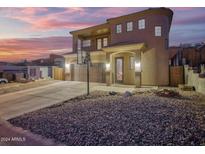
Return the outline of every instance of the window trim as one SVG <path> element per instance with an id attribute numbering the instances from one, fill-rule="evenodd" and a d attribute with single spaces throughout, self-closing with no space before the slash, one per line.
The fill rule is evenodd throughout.
<path id="1" fill-rule="evenodd" d="M 146 28 L 146 22 L 144 18 L 143 19 L 139 19 L 138 22 L 138 30 L 142 30 Z M 141 22 L 139 21 L 144 21 L 143 24 L 144 22 L 143 26 L 143 28 Z"/>
<path id="2" fill-rule="evenodd" d="M 154 28 L 154 36 L 157 37 L 161 37 L 162 35 L 162 26 L 160 25 L 156 26 Z M 156 31 L 156 28 L 160 28 L 160 34 L 159 36 L 158 33 L 159 31 Z"/>
<path id="3" fill-rule="evenodd" d="M 102 47 L 106 47 L 108 46 L 108 37 L 103 37 L 102 40 Z M 104 43 L 104 39 L 107 39 L 107 45 L 105 46 Z"/>
<path id="4" fill-rule="evenodd" d="M 101 50 L 102 48 L 103 47 L 102 44 L 103 46 L 102 42 L 102 38 L 97 38 L 96 40 L 97 44 L 96 48 L 97 50 Z M 98 40 L 100 40 L 100 46 L 101 48 L 98 48 Z"/>
<path id="5" fill-rule="evenodd" d="M 122 32 L 122 24 L 120 23 L 118 24 L 116 24 L 115 27 L 115 33 L 117 34 L 121 34 Z M 121 31 L 119 32 L 117 32 L 117 26 L 120 25 L 121 27 Z"/>
<path id="6" fill-rule="evenodd" d="M 133 21 L 130 21 L 126 22 L 126 32 L 130 32 L 133 31 Z M 128 23 L 132 23 L 132 29 L 128 31 Z"/>

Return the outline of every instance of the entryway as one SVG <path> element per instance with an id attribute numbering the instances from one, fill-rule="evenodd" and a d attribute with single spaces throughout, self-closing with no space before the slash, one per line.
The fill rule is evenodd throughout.
<path id="1" fill-rule="evenodd" d="M 124 75 L 124 68 L 123 70 L 124 66 L 124 61 L 123 57 L 116 57 L 115 60 L 115 82 L 118 83 L 123 83 Z"/>

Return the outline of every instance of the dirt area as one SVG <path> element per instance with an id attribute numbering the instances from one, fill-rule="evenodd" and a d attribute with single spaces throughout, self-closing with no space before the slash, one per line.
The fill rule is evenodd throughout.
<path id="1" fill-rule="evenodd" d="M 48 80 L 39 80 L 33 81 L 26 83 L 19 83 L 15 82 L 6 84 L 1 84 L 0 87 L 0 95 L 13 92 L 24 90 L 28 89 L 42 86 L 54 83 L 55 82 L 57 81 L 50 79 Z"/>
<path id="2" fill-rule="evenodd" d="M 137 91 L 130 93 L 121 93 L 98 91 L 92 92 L 90 96 L 83 95 L 56 105 L 33 112 L 9 120 L 10 123 L 16 126 L 51 139 L 58 143 L 69 145 L 205 145 L 205 109 L 204 96 L 196 92 L 168 91 L 165 90 L 165 96 L 162 89 L 157 90 Z"/>

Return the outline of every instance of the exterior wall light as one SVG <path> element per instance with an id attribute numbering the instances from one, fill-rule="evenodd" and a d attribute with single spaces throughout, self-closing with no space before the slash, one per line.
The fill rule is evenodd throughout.
<path id="1" fill-rule="evenodd" d="M 65 66 L 65 71 L 66 73 L 70 73 L 70 63 L 66 63 Z"/>
<path id="2" fill-rule="evenodd" d="M 107 72 L 110 71 L 110 63 L 106 63 L 106 70 Z"/>
<path id="3" fill-rule="evenodd" d="M 141 63 L 139 62 L 135 62 L 135 72 L 141 72 Z"/>

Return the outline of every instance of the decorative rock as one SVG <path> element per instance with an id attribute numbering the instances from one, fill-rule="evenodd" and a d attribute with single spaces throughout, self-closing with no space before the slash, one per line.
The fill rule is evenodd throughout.
<path id="1" fill-rule="evenodd" d="M 128 97 L 132 96 L 132 93 L 128 91 L 125 91 L 125 94 L 124 92 L 123 97 Z"/>
<path id="2" fill-rule="evenodd" d="M 60 106 L 55 106 L 52 108 L 46 108 L 23 115 L 9 120 L 10 123 L 44 137 L 52 139 L 56 142 L 72 146 L 73 145 L 90 145 L 94 146 L 99 145 L 145 145 L 204 145 L 205 141 L 205 127 L 204 123 L 205 105 L 195 97 L 192 99 L 184 99 L 185 93 L 187 93 L 191 96 L 201 96 L 197 93 L 192 91 L 193 92 L 180 91 L 181 99 L 171 99 L 176 93 L 171 90 L 156 90 L 153 95 L 146 93 L 139 95 L 134 95 L 131 97 L 122 97 L 119 93 L 113 92 L 108 93 L 102 92 L 91 92 L 90 98 L 82 96 L 69 101 Z M 125 92 L 123 96 L 130 96 L 130 92 Z M 164 97 L 159 97 L 156 93 L 157 91 Z M 116 96 L 110 96 L 114 94 Z"/>
<path id="3" fill-rule="evenodd" d="M 110 91 L 109 94 L 110 95 L 116 95 L 118 93 L 114 91 Z"/>

